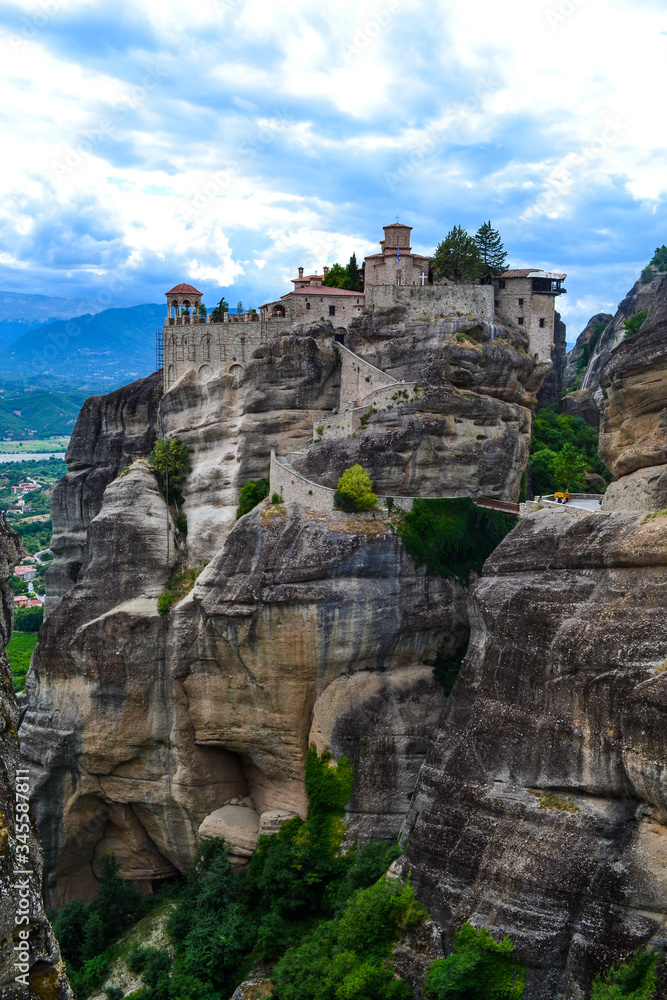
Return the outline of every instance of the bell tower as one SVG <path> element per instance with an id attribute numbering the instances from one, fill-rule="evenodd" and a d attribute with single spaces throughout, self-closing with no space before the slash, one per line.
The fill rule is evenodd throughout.
<path id="1" fill-rule="evenodd" d="M 167 322 L 185 317 L 193 318 L 198 315 L 198 308 L 201 303 L 202 293 L 192 286 L 182 282 L 166 293 L 168 313 L 167 316 Z"/>

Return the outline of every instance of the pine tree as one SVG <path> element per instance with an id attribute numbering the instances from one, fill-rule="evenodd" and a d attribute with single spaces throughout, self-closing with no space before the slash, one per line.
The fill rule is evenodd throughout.
<path id="1" fill-rule="evenodd" d="M 488 281 L 491 277 L 502 273 L 506 268 L 507 254 L 498 231 L 492 228 L 490 220 L 482 225 L 477 232 L 474 239 L 478 249 L 482 265 L 482 276 Z"/>
<path id="2" fill-rule="evenodd" d="M 455 226 L 437 247 L 431 265 L 435 278 L 449 278 L 457 283 L 466 282 L 471 282 L 479 275 L 481 264 L 479 249 L 474 239 L 460 226 Z"/>
<path id="3" fill-rule="evenodd" d="M 348 290 L 355 291 L 361 291 L 361 282 L 359 269 L 357 264 L 356 253 L 353 253 L 346 269 L 346 276 L 342 287 Z"/>

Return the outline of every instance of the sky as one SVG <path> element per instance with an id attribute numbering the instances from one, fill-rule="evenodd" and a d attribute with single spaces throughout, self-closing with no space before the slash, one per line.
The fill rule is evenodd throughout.
<path id="1" fill-rule="evenodd" d="M 201 289 L 210 308 L 224 293 L 231 305 L 257 306 L 289 290 L 298 265 L 320 273 L 324 265 L 377 251 L 383 225 L 397 219 L 413 227 L 413 248 L 427 255 L 458 223 L 473 233 L 487 218 L 501 232 L 512 266 L 566 271 L 568 293 L 557 301 L 572 342 L 593 312 L 614 311 L 658 246 L 667 242 L 667 135 L 660 105 L 667 52 L 667 8 L 658 0 L 435 0 L 347 0 L 311 5 L 291 0 L 114 0 L 14 0 L 0 4 L 2 187 L 0 194 L 0 288 L 9 291 L 92 298 L 108 304 L 160 303 L 171 286 L 185 280 Z"/>

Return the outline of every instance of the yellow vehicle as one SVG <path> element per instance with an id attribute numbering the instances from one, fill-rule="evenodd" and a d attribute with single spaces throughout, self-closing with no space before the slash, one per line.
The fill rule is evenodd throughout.
<path id="1" fill-rule="evenodd" d="M 554 495 L 556 502 L 567 503 L 570 499 L 570 494 L 568 490 L 564 492 L 556 492 Z"/>

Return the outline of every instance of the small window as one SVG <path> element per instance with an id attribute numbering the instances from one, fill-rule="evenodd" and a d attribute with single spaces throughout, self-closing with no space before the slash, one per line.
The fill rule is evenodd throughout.
<path id="1" fill-rule="evenodd" d="M 494 303 L 496 308 L 499 307 L 500 303 L 500 301 L 499 299 L 495 299 Z"/>
<path id="2" fill-rule="evenodd" d="M 310 310 L 311 306 L 310 302 L 306 301 L 306 307 L 305 305 L 306 310 Z"/>
<path id="3" fill-rule="evenodd" d="M 546 319 L 544 318 L 540 318 L 539 323 L 540 328 L 544 328 L 546 325 Z"/>
<path id="4" fill-rule="evenodd" d="M 334 316 L 336 311 L 336 309 L 335 305 L 330 305 L 329 308 L 329 316 Z"/>
<path id="5" fill-rule="evenodd" d="M 518 300 L 518 304 L 519 306 L 523 306 L 524 304 L 524 300 L 523 298 L 519 298 Z"/>
<path id="6" fill-rule="evenodd" d="M 518 325 L 524 325 L 524 317 L 518 317 L 518 321 L 517 319 Z"/>
<path id="7" fill-rule="evenodd" d="M 498 285 L 499 289 L 505 289 L 506 285 L 506 281 L 504 279 L 500 279 L 502 280 L 499 280 Z"/>

